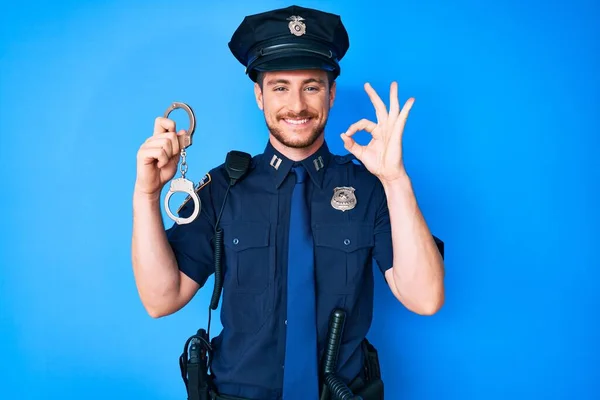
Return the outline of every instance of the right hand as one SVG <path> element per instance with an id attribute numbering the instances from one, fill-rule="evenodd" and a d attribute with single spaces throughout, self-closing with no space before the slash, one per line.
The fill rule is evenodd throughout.
<path id="1" fill-rule="evenodd" d="M 138 151 L 137 158 L 137 176 L 135 186 L 136 193 L 154 197 L 160 196 L 160 193 L 164 185 L 173 178 L 176 172 L 180 156 L 180 148 L 178 135 L 185 134 L 185 130 L 181 130 L 176 134 L 176 127 L 174 121 L 163 117 L 158 117 L 155 121 L 153 135 L 144 142 Z"/>

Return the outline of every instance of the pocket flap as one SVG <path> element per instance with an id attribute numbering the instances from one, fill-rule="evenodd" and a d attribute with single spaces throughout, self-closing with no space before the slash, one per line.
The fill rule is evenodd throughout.
<path id="1" fill-rule="evenodd" d="M 257 222 L 240 221 L 223 226 L 224 240 L 224 245 L 235 251 L 242 251 L 250 248 L 265 247 L 269 245 L 269 238 L 270 228 L 269 224 Z"/>
<path id="2" fill-rule="evenodd" d="M 319 224 L 315 226 L 314 234 L 315 244 L 318 246 L 328 247 L 347 252 L 352 252 L 360 248 L 371 247 L 374 245 L 373 230 L 373 226 L 368 224 Z"/>

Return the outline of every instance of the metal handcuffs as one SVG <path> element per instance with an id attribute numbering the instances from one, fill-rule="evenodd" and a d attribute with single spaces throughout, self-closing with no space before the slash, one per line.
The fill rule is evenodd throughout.
<path id="1" fill-rule="evenodd" d="M 171 219 L 179 225 L 188 224 L 195 220 L 201 209 L 201 202 L 192 182 L 185 177 L 187 170 L 186 153 L 185 149 L 192 145 L 192 138 L 195 128 L 196 123 L 193 111 L 187 104 L 180 102 L 173 102 L 171 106 L 165 111 L 164 118 L 168 118 L 171 112 L 179 108 L 184 109 L 187 113 L 190 121 L 190 125 L 187 131 L 183 134 L 178 136 L 179 143 L 182 160 L 180 170 L 182 177 L 173 179 L 170 184 L 170 188 L 165 198 L 164 204 L 166 212 Z M 178 217 L 173 214 L 169 207 L 169 201 L 172 195 L 177 192 L 183 192 L 189 195 L 187 197 L 192 199 L 194 203 L 194 211 L 189 217 L 185 218 Z"/>

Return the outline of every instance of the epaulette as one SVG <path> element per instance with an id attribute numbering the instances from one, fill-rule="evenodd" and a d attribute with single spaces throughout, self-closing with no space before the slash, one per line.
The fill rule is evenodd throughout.
<path id="1" fill-rule="evenodd" d="M 341 165 L 346 164 L 351 162 L 357 165 L 362 166 L 364 167 L 363 163 L 354 156 L 354 154 L 350 153 L 349 154 L 343 155 L 344 156 L 338 155 L 334 156 L 334 158 L 335 162 Z"/>
<path id="2" fill-rule="evenodd" d="M 209 183 L 210 183 L 212 179 L 210 173 L 207 173 L 195 186 L 195 187 L 194 191 L 197 193 L 204 187 Z M 192 197 L 188 195 L 177 210 L 178 214 L 188 202 L 191 198 Z"/>

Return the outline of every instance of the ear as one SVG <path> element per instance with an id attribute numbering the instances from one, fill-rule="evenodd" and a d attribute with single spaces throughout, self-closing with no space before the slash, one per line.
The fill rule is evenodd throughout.
<path id="1" fill-rule="evenodd" d="M 257 104 L 260 110 L 263 110 L 263 95 L 262 90 L 259 84 L 255 82 L 254 87 L 254 91 Z"/>
<path id="2" fill-rule="evenodd" d="M 334 107 L 333 106 L 336 94 L 336 81 L 334 80 L 331 85 L 329 90 L 330 104 L 330 108 Z"/>

